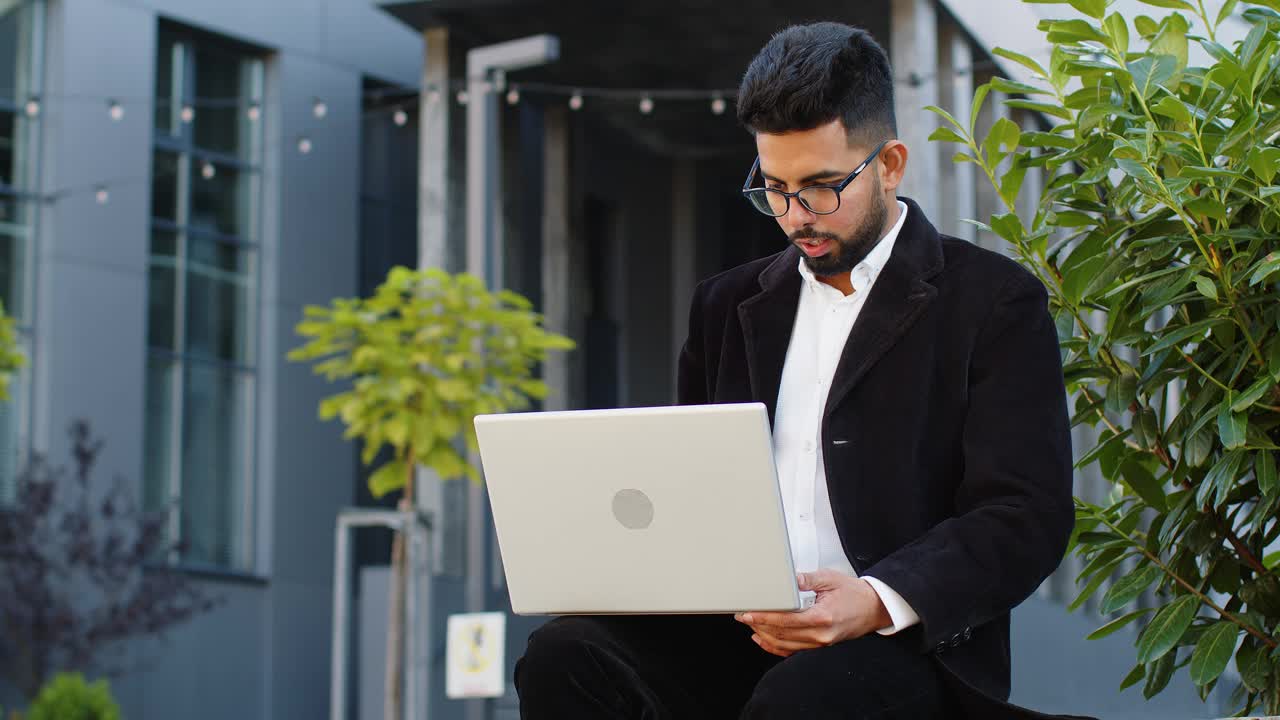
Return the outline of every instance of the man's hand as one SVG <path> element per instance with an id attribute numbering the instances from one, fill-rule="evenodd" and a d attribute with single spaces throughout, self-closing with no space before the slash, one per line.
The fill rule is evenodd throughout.
<path id="1" fill-rule="evenodd" d="M 754 629 L 752 639 L 766 651 L 785 658 L 797 651 L 830 645 L 848 639 L 853 639 L 892 625 L 892 619 L 872 586 L 864 580 L 831 569 L 820 569 L 815 572 L 797 574 L 799 589 L 816 591 L 815 605 L 801 612 L 748 612 L 735 614 L 735 618 Z"/>

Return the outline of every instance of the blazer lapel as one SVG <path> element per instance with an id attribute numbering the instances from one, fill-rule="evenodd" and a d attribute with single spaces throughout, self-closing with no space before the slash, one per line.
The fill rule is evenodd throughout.
<path id="1" fill-rule="evenodd" d="M 743 332 L 749 378 L 752 396 L 765 403 L 771 427 L 774 420 L 783 368 L 794 324 L 802 278 L 798 270 L 799 251 L 793 247 L 781 253 L 759 276 L 761 292 L 740 303 L 737 309 Z"/>
<path id="2" fill-rule="evenodd" d="M 942 269 L 943 261 L 939 236 L 918 205 L 909 199 L 902 198 L 908 209 L 907 218 L 896 242 L 892 254 L 879 275 L 849 335 L 833 379 L 824 414 L 829 415 L 883 355 L 902 337 L 937 294 L 937 289 L 927 281 Z"/>

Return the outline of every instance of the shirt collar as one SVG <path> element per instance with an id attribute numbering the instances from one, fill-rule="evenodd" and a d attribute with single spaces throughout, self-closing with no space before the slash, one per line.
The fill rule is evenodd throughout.
<path id="1" fill-rule="evenodd" d="M 899 217 L 891 229 L 876 245 L 872 250 L 851 272 L 851 282 L 856 294 L 864 290 L 878 275 L 892 254 L 893 247 L 906 219 L 908 208 L 901 200 L 896 201 L 900 211 Z M 806 284 L 812 288 L 819 288 L 826 285 L 818 280 L 807 266 L 803 255 L 799 262 L 799 270 Z"/>

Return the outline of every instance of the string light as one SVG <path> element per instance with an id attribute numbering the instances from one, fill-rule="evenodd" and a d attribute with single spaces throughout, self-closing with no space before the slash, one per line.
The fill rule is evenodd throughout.
<path id="1" fill-rule="evenodd" d="M 211 163 L 206 161 L 201 168 L 201 175 L 206 180 L 212 180 L 216 175 L 216 167 Z"/>
<path id="2" fill-rule="evenodd" d="M 393 121 L 395 125 L 402 127 L 406 125 L 408 121 L 408 115 L 406 111 L 401 108 L 397 108 L 393 114 Z"/>
<path id="3" fill-rule="evenodd" d="M 583 97 L 580 91 L 575 91 L 568 103 L 571 110 L 577 111 L 581 109 L 583 105 Z"/>
<path id="4" fill-rule="evenodd" d="M 298 149 L 301 154 L 306 155 L 311 153 L 313 149 L 313 143 L 308 137 L 301 137 L 298 142 Z"/>
<path id="5" fill-rule="evenodd" d="M 654 106 L 653 100 L 650 97 L 646 96 L 639 101 L 639 109 L 641 113 L 647 115 L 653 112 Z"/>
<path id="6" fill-rule="evenodd" d="M 110 197 L 108 189 L 104 186 L 98 186 L 95 190 L 95 200 L 100 205 L 106 205 L 109 201 Z"/>
<path id="7" fill-rule="evenodd" d="M 24 113 L 30 118 L 34 118 L 39 116 L 41 109 L 40 101 L 37 97 L 32 97 L 24 104 Z"/>
<path id="8" fill-rule="evenodd" d="M 509 105 L 516 105 L 520 99 L 519 89 L 513 88 L 506 93 L 506 100 Z"/>
<path id="9" fill-rule="evenodd" d="M 187 105 L 183 105 L 180 111 L 180 118 L 182 123 L 187 124 L 191 124 L 195 117 L 195 108 L 188 104 Z"/>
<path id="10" fill-rule="evenodd" d="M 125 117 L 125 109 L 119 102 L 113 99 L 108 102 L 108 110 L 109 116 L 114 122 L 119 122 Z"/>
<path id="11" fill-rule="evenodd" d="M 261 107 L 259 103 L 253 101 L 249 106 L 246 112 L 247 118 L 251 121 L 256 121 L 260 119 L 261 115 Z"/>
<path id="12" fill-rule="evenodd" d="M 318 119 L 323 119 L 327 116 L 328 110 L 327 104 L 322 99 L 316 98 L 313 105 L 313 114 Z"/>
<path id="13" fill-rule="evenodd" d="M 716 96 L 711 102 L 711 111 L 716 115 L 723 115 L 726 109 L 726 102 L 722 97 Z"/>

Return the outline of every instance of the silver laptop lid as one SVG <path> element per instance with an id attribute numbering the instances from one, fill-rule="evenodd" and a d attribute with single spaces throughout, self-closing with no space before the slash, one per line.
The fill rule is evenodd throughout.
<path id="1" fill-rule="evenodd" d="M 518 614 L 603 613 L 694 613 L 797 609 L 799 600 L 772 455 L 770 431 L 764 404 L 753 403 L 478 416 L 475 425 L 513 610 Z"/>

